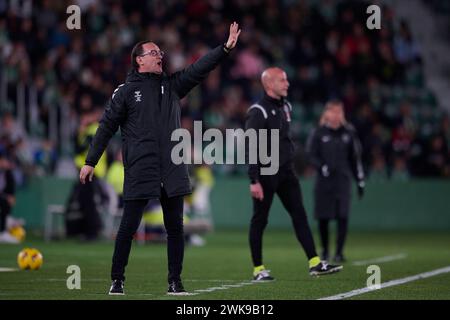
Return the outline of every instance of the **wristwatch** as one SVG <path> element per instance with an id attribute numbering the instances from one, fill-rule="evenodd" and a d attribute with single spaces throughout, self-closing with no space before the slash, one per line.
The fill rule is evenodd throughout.
<path id="1" fill-rule="evenodd" d="M 226 53 L 229 53 L 232 49 L 227 47 L 226 44 L 227 43 L 224 43 L 223 48 Z"/>

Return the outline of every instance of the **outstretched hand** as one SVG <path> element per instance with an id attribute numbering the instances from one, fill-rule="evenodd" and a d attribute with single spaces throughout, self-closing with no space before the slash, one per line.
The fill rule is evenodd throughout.
<path id="1" fill-rule="evenodd" d="M 94 167 L 92 167 L 88 165 L 85 165 L 81 168 L 80 173 L 80 181 L 83 185 L 84 184 L 88 181 L 91 182 L 94 174 Z"/>
<path id="2" fill-rule="evenodd" d="M 235 47 L 239 36 L 241 32 L 240 28 L 239 30 L 239 25 L 235 22 L 233 22 L 230 26 L 229 37 L 226 43 L 226 45 L 227 49 L 231 50 L 232 49 Z"/>

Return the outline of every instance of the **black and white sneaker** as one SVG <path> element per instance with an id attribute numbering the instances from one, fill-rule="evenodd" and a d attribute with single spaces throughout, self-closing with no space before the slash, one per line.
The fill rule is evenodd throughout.
<path id="1" fill-rule="evenodd" d="M 256 282 L 274 281 L 276 279 L 270 275 L 270 270 L 263 269 L 265 270 L 262 270 L 255 275 L 254 276 L 253 281 Z"/>
<path id="2" fill-rule="evenodd" d="M 309 272 L 311 276 L 317 276 L 330 274 L 338 272 L 343 269 L 343 265 L 331 265 L 326 262 L 327 261 L 321 261 L 317 266 L 310 268 Z"/>
<path id="3" fill-rule="evenodd" d="M 344 263 L 346 262 L 346 258 L 341 254 L 336 254 L 333 259 L 333 262 L 336 263 Z"/>
<path id="4" fill-rule="evenodd" d="M 109 295 L 124 295 L 124 281 L 122 280 L 113 280 L 112 283 L 111 287 L 109 291 Z"/>
<path id="5" fill-rule="evenodd" d="M 184 288 L 182 282 L 180 281 L 171 281 L 168 286 L 168 290 L 167 294 L 170 295 L 189 295 Z"/>

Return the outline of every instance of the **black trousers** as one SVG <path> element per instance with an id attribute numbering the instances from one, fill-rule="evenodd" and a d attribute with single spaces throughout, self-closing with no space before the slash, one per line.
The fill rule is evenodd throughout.
<path id="1" fill-rule="evenodd" d="M 177 281 L 181 281 L 181 276 L 184 253 L 183 214 L 183 196 L 179 196 L 168 198 L 164 189 L 161 189 L 161 196 L 160 201 L 162 206 L 164 218 L 164 223 L 167 234 L 168 277 L 168 282 Z M 124 200 L 124 211 L 119 229 L 117 234 L 112 262 L 111 279 L 125 280 L 125 267 L 127 266 L 133 237 L 136 232 L 141 220 L 144 209 L 149 199 L 141 199 L 137 200 Z"/>
<path id="2" fill-rule="evenodd" d="M 306 212 L 303 205 L 300 185 L 291 165 L 287 166 L 281 167 L 276 175 L 270 176 L 261 176 L 260 181 L 264 193 L 264 197 L 262 201 L 253 198 L 253 214 L 250 225 L 249 239 L 252 258 L 254 266 L 258 266 L 262 265 L 262 243 L 263 233 L 268 222 L 268 217 L 274 194 L 278 195 L 283 205 L 290 215 L 296 236 L 307 256 L 310 259 L 317 256 L 314 241 L 307 219 Z"/>
<path id="3" fill-rule="evenodd" d="M 343 255 L 344 246 L 347 234 L 348 226 L 348 218 L 337 218 L 337 226 L 336 249 L 336 255 Z M 328 256 L 329 250 L 329 230 L 328 226 L 331 219 L 319 219 L 319 230 L 322 246 L 323 256 Z"/>
<path id="4" fill-rule="evenodd" d="M 2 195 L 4 194 L 0 195 L 0 232 L 2 232 L 6 230 L 6 220 L 11 210 L 11 207 L 8 201 L 7 200 L 6 195 Z"/>

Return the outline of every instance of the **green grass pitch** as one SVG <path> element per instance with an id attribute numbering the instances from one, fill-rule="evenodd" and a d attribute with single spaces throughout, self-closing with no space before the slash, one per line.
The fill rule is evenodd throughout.
<path id="1" fill-rule="evenodd" d="M 338 274 L 314 278 L 308 275 L 307 260 L 291 230 L 267 230 L 264 239 L 264 262 L 275 278 L 276 282 L 257 284 L 241 284 L 250 282 L 252 270 L 246 231 L 216 231 L 207 237 L 207 245 L 203 247 L 186 247 L 183 278 L 186 289 L 197 294 L 180 298 L 197 300 L 218 299 L 230 300 L 247 299 L 317 299 L 365 287 L 367 278 L 367 265 L 359 266 L 353 262 L 401 254 L 404 258 L 388 262 L 379 263 L 382 283 L 450 266 L 450 234 L 426 232 L 351 232 L 348 239 L 346 254 L 349 261 L 345 263 L 343 271 Z M 20 245 L 0 245 L 0 268 L 17 268 L 16 255 L 23 247 L 34 247 L 40 250 L 44 257 L 43 267 L 37 271 L 24 271 L 0 272 L 0 299 L 181 299 L 166 296 L 166 245 L 162 244 L 133 245 L 126 276 L 127 280 L 125 284 L 126 295 L 121 297 L 111 297 L 106 294 L 110 284 L 109 276 L 113 242 L 101 242 L 93 244 L 85 244 L 74 241 L 57 241 L 49 243 L 31 237 Z M 450 272 L 435 276 L 355 296 L 349 299 L 450 299 Z M 69 276 L 66 272 L 68 265 L 78 265 L 81 269 L 81 290 L 67 290 L 66 281 Z"/>

